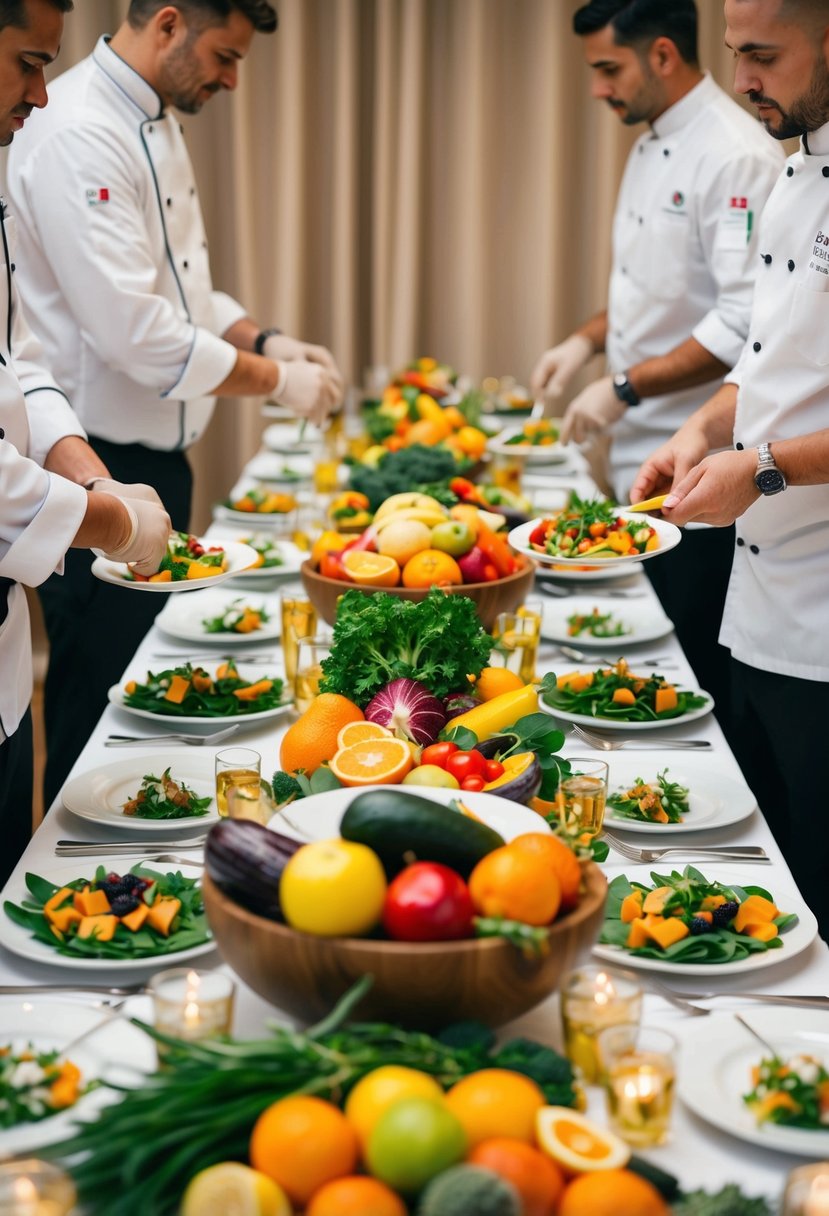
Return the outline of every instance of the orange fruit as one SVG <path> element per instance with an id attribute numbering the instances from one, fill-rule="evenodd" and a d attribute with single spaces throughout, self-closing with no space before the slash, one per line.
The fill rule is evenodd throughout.
<path id="1" fill-rule="evenodd" d="M 358 786 L 372 784 L 399 784 L 413 766 L 413 755 L 408 743 L 393 737 L 368 739 L 338 750 L 330 762 L 331 771 L 345 786 Z"/>
<path id="2" fill-rule="evenodd" d="M 567 1107 L 545 1106 L 538 1113 L 536 1119 L 536 1140 L 539 1147 L 561 1165 L 567 1174 L 617 1170 L 626 1165 L 630 1157 L 630 1149 L 619 1137 L 593 1122 L 585 1116 Z"/>
<path id="3" fill-rule="evenodd" d="M 522 1204 L 522 1216 L 554 1216 L 565 1182 L 564 1174 L 557 1164 L 537 1149 L 520 1140 L 504 1137 L 498 1137 L 483 1141 L 475 1147 L 467 1157 L 467 1163 L 488 1168 L 513 1185 L 519 1193 Z"/>
<path id="4" fill-rule="evenodd" d="M 364 551 L 348 551 L 342 555 L 343 566 L 352 580 L 360 584 L 381 587 L 394 587 L 400 582 L 400 567 L 395 559 L 386 555 Z"/>
<path id="5" fill-rule="evenodd" d="M 561 910 L 566 911 L 576 907 L 579 903 L 582 872 L 580 864 L 573 850 L 562 840 L 553 834 L 543 833 L 525 833 L 513 839 L 509 846 L 538 856 L 546 860 L 558 879 L 561 892 Z"/>
<path id="6" fill-rule="evenodd" d="M 393 737 L 392 732 L 385 727 L 377 723 L 367 721 L 349 722 L 341 729 L 337 737 L 337 751 L 366 740 Z"/>
<path id="7" fill-rule="evenodd" d="M 457 562 L 447 553 L 434 549 L 427 549 L 418 553 L 407 562 L 403 569 L 402 581 L 404 586 L 410 588 L 427 588 L 433 585 L 463 585 L 463 576 Z"/>
<path id="8" fill-rule="evenodd" d="M 411 425 L 405 436 L 405 446 L 410 446 L 416 444 L 422 444 L 426 446 L 435 446 L 450 434 L 452 427 L 442 416 L 440 419 L 434 418 L 420 420 Z"/>
<path id="9" fill-rule="evenodd" d="M 516 674 L 503 667 L 485 667 L 481 672 L 474 686 L 475 693 L 482 701 L 488 701 L 499 695 L 519 689 L 524 687 L 524 681 Z"/>
<path id="10" fill-rule="evenodd" d="M 331 759 L 338 749 L 337 741 L 340 730 L 349 723 L 365 720 L 362 710 L 352 702 L 339 694 L 323 693 L 316 697 L 307 711 L 288 728 L 280 746 L 280 765 L 283 770 L 294 775 L 300 769 L 308 774 L 312 773 L 325 762 Z"/>
<path id="11" fill-rule="evenodd" d="M 383 1183 L 376 1179 L 362 1176 L 349 1176 L 328 1183 L 315 1193 L 305 1211 L 305 1216 L 406 1216 L 407 1208 L 398 1195 Z"/>
<path id="12" fill-rule="evenodd" d="M 572 1181 L 565 1190 L 558 1211 L 558 1216 L 669 1216 L 670 1210 L 664 1199 L 652 1184 L 631 1171 L 622 1169 L 580 1175 Z"/>
<path id="13" fill-rule="evenodd" d="M 310 558 L 318 569 L 324 554 L 333 552 L 337 553 L 341 551 L 348 542 L 348 537 L 336 531 L 326 530 L 316 539 L 311 547 Z"/>
<path id="14" fill-rule="evenodd" d="M 536 1113 L 544 1107 L 545 1099 L 540 1087 L 528 1077 L 510 1070 L 496 1068 L 480 1070 L 460 1080 L 446 1093 L 445 1104 L 463 1126 L 470 1150 L 485 1140 L 506 1136 L 530 1144 L 534 1144 Z"/>
<path id="15" fill-rule="evenodd" d="M 487 437 L 484 432 L 475 427 L 469 426 L 463 426 L 454 433 L 454 442 L 463 453 L 475 459 L 480 459 L 486 449 Z"/>
<path id="16" fill-rule="evenodd" d="M 249 1146 L 250 1164 L 280 1185 L 292 1201 L 300 1206 L 305 1205 L 314 1193 L 327 1182 L 353 1173 L 357 1164 L 358 1147 L 356 1134 L 340 1110 L 332 1104 L 316 1097 L 296 1095 L 278 1101 L 263 1111 L 254 1125 Z"/>
<path id="17" fill-rule="evenodd" d="M 475 867 L 469 879 L 469 889 L 476 912 L 487 917 L 504 917 L 537 926 L 548 925 L 553 921 L 559 910 L 561 899 L 560 883 L 547 858 L 522 848 L 513 849 L 510 845 L 501 847 L 486 855 Z"/>
<path id="18" fill-rule="evenodd" d="M 430 1075 L 408 1067 L 395 1065 L 384 1065 L 365 1075 L 349 1093 L 344 1109 L 346 1117 L 353 1126 L 364 1149 L 378 1120 L 392 1104 L 404 1098 L 416 1096 L 442 1101 L 443 1090 L 436 1080 Z"/>

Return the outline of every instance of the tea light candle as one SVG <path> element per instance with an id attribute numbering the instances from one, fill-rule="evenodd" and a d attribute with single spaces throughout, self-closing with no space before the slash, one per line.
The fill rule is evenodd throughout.
<path id="1" fill-rule="evenodd" d="M 49 1163 L 35 1159 L 19 1159 L 0 1164 L 0 1212 L 5 1216 L 68 1216 L 76 1202 L 76 1190 L 70 1178 L 58 1168 Z"/>
<path id="2" fill-rule="evenodd" d="M 829 1172 L 819 1175 L 813 1179 L 807 1195 L 804 1200 L 802 1210 L 803 1216 L 829 1216 Z"/>
<path id="3" fill-rule="evenodd" d="M 149 985 L 154 1005 L 156 1029 L 191 1042 L 230 1032 L 235 988 L 233 980 L 220 972 L 199 971 L 177 967 L 154 976 Z"/>
<path id="4" fill-rule="evenodd" d="M 612 1129 L 630 1144 L 643 1147 L 661 1144 L 667 1138 L 673 1101 L 675 1074 L 673 1059 L 675 1041 L 667 1032 L 654 1028 L 641 1029 L 617 1027 L 600 1032 L 598 1046 L 603 1066 L 609 1118 Z"/>
<path id="5" fill-rule="evenodd" d="M 638 1024 L 641 1014 L 642 990 L 630 972 L 612 971 L 596 967 L 588 967 L 570 974 L 565 980 L 561 995 L 561 1007 L 565 1052 L 586 1083 L 596 1083 L 601 1071 L 596 1039 L 601 1030 L 619 1024 Z"/>
<path id="6" fill-rule="evenodd" d="M 789 1174 L 783 1199 L 782 1216 L 827 1216 L 829 1212 L 829 1162 L 817 1162 L 797 1167 Z"/>

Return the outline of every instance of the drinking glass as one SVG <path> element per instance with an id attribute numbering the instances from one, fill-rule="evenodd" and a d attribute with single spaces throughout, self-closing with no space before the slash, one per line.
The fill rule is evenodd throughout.
<path id="1" fill-rule="evenodd" d="M 74 1211 L 77 1198 L 75 1185 L 68 1175 L 55 1165 L 39 1159 L 17 1157 L 0 1163 L 0 1213 L 7 1216 L 67 1216 Z"/>
<path id="2" fill-rule="evenodd" d="M 298 639 L 314 635 L 317 623 L 317 615 L 316 610 L 310 600 L 304 596 L 282 595 L 281 600 L 281 638 L 286 678 L 289 685 L 293 687 L 296 677 Z"/>
<path id="3" fill-rule="evenodd" d="M 495 644 L 491 661 L 493 666 L 503 666 L 519 676 L 525 684 L 531 683 L 535 677 L 535 666 L 540 634 L 540 619 L 534 614 L 522 615 L 518 612 L 504 612 L 497 616 L 492 633 Z"/>
<path id="4" fill-rule="evenodd" d="M 180 967 L 163 971 L 151 977 L 148 987 L 153 1003 L 155 1028 L 165 1034 L 192 1042 L 230 1033 L 231 1029 L 235 991 L 234 981 L 222 972 L 191 969 Z M 158 1044 L 159 1059 L 163 1061 L 164 1047 Z"/>
<path id="5" fill-rule="evenodd" d="M 305 712 L 319 693 L 319 686 L 322 675 L 322 662 L 331 653 L 331 638 L 321 635 L 299 639 L 295 683 L 295 709 L 300 714 Z"/>
<path id="6" fill-rule="evenodd" d="M 634 974 L 628 971 L 614 970 L 598 965 L 588 965 L 565 976 L 560 994 L 560 1002 L 565 1053 L 587 1084 L 597 1083 L 601 1073 L 597 1042 L 597 1037 L 602 1030 L 623 1023 L 638 1025 L 641 1017 L 642 990 Z"/>
<path id="7" fill-rule="evenodd" d="M 525 468 L 525 457 L 519 454 L 494 453 L 490 465 L 491 478 L 494 485 L 517 494 L 521 493 L 522 480 Z"/>
<path id="8" fill-rule="evenodd" d="M 217 809 L 220 816 L 229 817 L 229 803 L 235 793 L 249 800 L 259 800 L 261 784 L 261 757 L 259 753 L 251 749 L 236 747 L 222 750 L 216 754 L 215 764 Z"/>
<path id="9" fill-rule="evenodd" d="M 577 830 L 592 837 L 601 834 L 608 791 L 609 766 L 607 762 L 594 759 L 570 758 L 571 773 L 561 779 L 555 799 L 557 813 L 564 826 L 570 830 Z"/>
<path id="10" fill-rule="evenodd" d="M 638 1147 L 647 1147 L 664 1143 L 668 1136 L 674 1095 L 676 1039 L 662 1029 L 621 1023 L 600 1031 L 597 1037 L 599 1061 L 605 1088 L 609 1121 L 612 1130 L 628 1143 Z"/>

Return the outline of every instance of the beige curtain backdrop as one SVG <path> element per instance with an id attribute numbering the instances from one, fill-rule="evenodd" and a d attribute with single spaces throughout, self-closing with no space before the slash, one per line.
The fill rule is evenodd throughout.
<path id="1" fill-rule="evenodd" d="M 257 36 L 235 93 L 213 99 L 199 116 L 186 119 L 187 136 L 202 192 L 215 284 L 239 298 L 259 321 L 330 346 L 350 383 L 360 383 L 369 364 L 396 365 L 418 354 L 431 354 L 474 376 L 512 374 L 525 383 L 537 355 L 605 301 L 614 196 L 634 131 L 624 128 L 607 108 L 591 100 L 579 41 L 570 31 L 577 0 L 278 0 L 280 27 L 276 36 Z M 207 523 L 210 503 L 226 492 L 244 461 L 256 450 L 263 425 L 258 402 L 222 401 L 207 435 L 192 453 L 197 479 L 196 527 Z M 63 70 L 89 52 L 99 34 L 114 29 L 127 9 L 125 0 L 75 0 L 57 70 Z M 701 0 L 701 61 L 729 89 L 733 66 L 724 47 L 721 0 Z"/>

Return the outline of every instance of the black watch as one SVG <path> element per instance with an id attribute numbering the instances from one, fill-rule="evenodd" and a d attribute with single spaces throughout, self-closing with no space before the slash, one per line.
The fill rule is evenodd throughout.
<path id="1" fill-rule="evenodd" d="M 771 453 L 769 443 L 764 443 L 758 446 L 758 465 L 754 477 L 755 485 L 762 495 L 768 496 L 783 492 L 787 487 L 787 482 L 783 473 L 777 466 Z"/>
<path id="2" fill-rule="evenodd" d="M 618 399 L 628 406 L 639 406 L 641 399 L 629 380 L 626 372 L 621 372 L 613 375 L 612 380 L 614 391 Z"/>
<path id="3" fill-rule="evenodd" d="M 253 351 L 258 355 L 262 357 L 265 343 L 269 337 L 280 335 L 283 331 L 278 328 L 269 328 L 261 331 L 257 336 L 254 342 Z"/>

